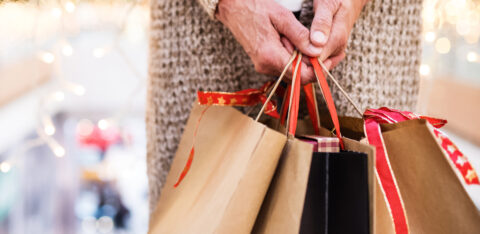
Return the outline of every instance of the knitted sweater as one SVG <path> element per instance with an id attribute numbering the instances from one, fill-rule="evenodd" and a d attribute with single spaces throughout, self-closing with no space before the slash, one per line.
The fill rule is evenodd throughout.
<path id="1" fill-rule="evenodd" d="M 154 208 L 159 197 L 192 105 L 195 99 L 197 90 L 225 91 L 237 91 L 242 89 L 259 87 L 266 81 L 273 78 L 256 73 L 250 59 L 226 27 L 213 18 L 218 0 L 151 0 L 151 21 L 148 94 L 146 118 L 147 132 L 147 170 L 149 182 L 150 208 Z M 370 0 L 365 6 L 352 31 L 346 51 L 346 58 L 333 70 L 333 74 L 344 88 L 362 108 L 386 106 L 410 111 L 415 108 L 418 89 L 418 73 L 421 51 L 421 0 Z M 355 115 L 354 109 L 333 85 L 332 92 L 340 115 Z M 311 0 L 305 0 L 300 18 L 305 25 L 309 25 L 313 16 Z"/>

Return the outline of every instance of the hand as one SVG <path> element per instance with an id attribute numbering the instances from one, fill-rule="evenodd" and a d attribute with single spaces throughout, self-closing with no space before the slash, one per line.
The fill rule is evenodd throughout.
<path id="1" fill-rule="evenodd" d="M 368 0 L 314 0 L 314 4 L 313 6 L 315 14 L 310 31 L 310 39 L 314 45 L 322 49 L 320 57 L 321 60 L 329 70 L 333 69 L 345 56 L 345 51 L 350 33 L 353 27 L 355 22 L 359 16 L 363 7 Z"/>
<path id="2" fill-rule="evenodd" d="M 257 72 L 270 75 L 279 75 L 286 65 L 292 54 L 292 48 L 287 49 L 285 43 L 291 43 L 303 53 L 308 56 L 320 56 L 322 50 L 314 46 L 310 43 L 309 30 L 300 23 L 290 11 L 278 4 L 273 0 L 220 0 L 217 10 L 216 18 L 229 28 L 237 40 L 242 46 L 251 59 Z M 303 81 L 310 81 L 314 79 L 313 69 L 304 62 L 300 65 L 302 70 L 301 76 Z M 290 66 L 288 74 L 292 74 Z"/>

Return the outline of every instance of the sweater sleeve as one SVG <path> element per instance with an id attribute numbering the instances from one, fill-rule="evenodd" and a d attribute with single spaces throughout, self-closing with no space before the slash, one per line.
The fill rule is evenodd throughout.
<path id="1" fill-rule="evenodd" d="M 198 0 L 198 1 L 211 18 L 213 19 L 215 18 L 215 14 L 218 2 L 220 1 L 218 0 Z"/>

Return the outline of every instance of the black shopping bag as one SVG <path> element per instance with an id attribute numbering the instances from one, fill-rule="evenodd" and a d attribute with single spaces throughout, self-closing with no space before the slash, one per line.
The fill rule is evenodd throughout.
<path id="1" fill-rule="evenodd" d="M 313 154 L 301 222 L 300 233 L 340 233 L 344 234 L 353 233 L 357 234 L 364 233 L 369 233 L 369 205 L 368 170 L 368 157 L 366 153 L 344 151 L 339 153 L 314 152 Z"/>

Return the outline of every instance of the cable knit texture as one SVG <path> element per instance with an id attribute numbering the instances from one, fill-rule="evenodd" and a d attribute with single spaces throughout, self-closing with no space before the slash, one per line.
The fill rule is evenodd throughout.
<path id="1" fill-rule="evenodd" d="M 150 208 L 154 208 L 159 197 L 192 105 L 195 99 L 197 90 L 221 91 L 235 91 L 248 88 L 260 87 L 263 83 L 272 78 L 256 73 L 249 58 L 225 26 L 212 18 L 219 0 L 151 0 L 151 29 L 148 97 L 146 118 L 147 124 L 147 168 L 150 191 Z M 412 111 L 415 107 L 418 89 L 418 72 L 421 50 L 421 0 L 371 0 L 365 6 L 352 31 L 346 52 L 346 58 L 334 69 L 333 74 L 344 88 L 362 108 L 386 106 L 399 109 Z M 331 85 L 337 108 L 340 114 L 354 116 L 354 109 L 335 87 Z M 309 25 L 313 16 L 311 0 L 307 0 L 303 5 L 300 19 L 305 25 Z"/>

